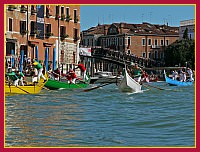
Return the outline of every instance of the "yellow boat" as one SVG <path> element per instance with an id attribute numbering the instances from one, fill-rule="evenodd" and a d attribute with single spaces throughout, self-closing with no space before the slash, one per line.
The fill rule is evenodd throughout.
<path id="1" fill-rule="evenodd" d="M 4 89 L 6 94 L 35 94 L 40 93 L 41 90 L 44 86 L 47 81 L 45 82 L 44 83 L 44 79 L 41 78 L 39 82 L 37 83 L 29 83 L 28 85 L 20 86 L 9 85 L 8 83 L 5 83 L 5 85 Z M 48 80 L 48 77 L 46 73 L 45 75 L 44 75 L 47 80 Z"/>

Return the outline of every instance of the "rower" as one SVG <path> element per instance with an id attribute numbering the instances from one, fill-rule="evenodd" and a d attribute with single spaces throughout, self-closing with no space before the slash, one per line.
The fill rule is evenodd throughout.
<path id="1" fill-rule="evenodd" d="M 133 78 L 138 82 L 140 82 L 141 78 L 141 73 L 142 75 L 143 71 L 140 67 L 139 68 L 137 63 L 136 62 L 135 65 L 133 63 L 132 66 L 131 73 Z"/>
<path id="2" fill-rule="evenodd" d="M 14 73 L 14 69 L 12 72 L 6 73 L 6 77 L 7 75 L 9 80 L 8 79 L 9 83 L 10 86 L 10 80 L 14 81 L 13 82 L 13 85 L 16 86 L 18 86 L 18 83 L 19 79 L 15 72 Z"/>

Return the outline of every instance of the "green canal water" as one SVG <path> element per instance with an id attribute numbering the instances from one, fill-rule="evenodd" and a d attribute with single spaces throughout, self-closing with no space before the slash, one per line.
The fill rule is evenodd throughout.
<path id="1" fill-rule="evenodd" d="M 160 90 L 155 88 L 151 88 L 141 93 L 124 93 L 120 92 L 115 84 L 113 84 L 88 92 L 83 92 L 82 89 L 76 90 L 62 90 L 52 91 L 42 90 L 41 94 L 33 95 L 18 95 L 6 96 L 5 101 L 6 116 L 5 117 L 5 146 L 18 147 L 22 147 L 26 146 L 31 147 L 78 147 L 85 146 L 89 147 L 98 146 L 110 147 L 117 146 L 123 147 L 150 146 L 162 146 L 166 147 L 173 146 L 178 147 L 191 146 L 195 146 L 195 101 L 194 86 L 184 87 L 176 87 L 169 86 L 164 82 L 151 83 L 151 85 L 171 90 Z"/>

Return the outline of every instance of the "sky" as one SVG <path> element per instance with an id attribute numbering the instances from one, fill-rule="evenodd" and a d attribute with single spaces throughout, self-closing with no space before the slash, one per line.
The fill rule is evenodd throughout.
<path id="1" fill-rule="evenodd" d="M 195 5 L 81 5 L 80 9 L 81 9 L 80 15 L 81 17 L 81 31 L 89 29 L 91 27 L 97 26 L 99 22 L 99 24 L 108 24 L 124 22 L 127 23 L 133 23 L 139 24 L 143 22 L 148 22 L 152 24 L 167 24 L 167 22 L 169 26 L 178 26 L 180 25 L 180 21 L 192 19 L 195 19 Z"/>

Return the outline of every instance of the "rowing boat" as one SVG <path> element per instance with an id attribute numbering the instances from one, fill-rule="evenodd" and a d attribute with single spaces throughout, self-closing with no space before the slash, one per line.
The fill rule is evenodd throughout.
<path id="1" fill-rule="evenodd" d="M 166 74 L 166 73 L 164 69 L 164 74 L 166 83 L 170 84 L 168 85 L 181 86 L 189 86 L 193 85 L 193 82 L 187 81 L 188 82 L 177 81 L 179 80 L 174 80 L 168 77 Z"/>
<path id="2" fill-rule="evenodd" d="M 74 83 L 69 83 L 66 81 L 62 82 L 64 81 L 60 81 L 49 78 L 46 84 L 45 83 L 45 87 L 47 87 L 47 88 L 52 90 L 61 89 L 73 89 L 82 88 L 86 88 L 89 84 L 89 80 L 84 82 L 84 81 L 77 80 L 80 82 Z"/>
<path id="3" fill-rule="evenodd" d="M 123 92 L 139 92 L 143 91 L 141 89 L 142 86 L 136 81 L 132 78 L 131 78 L 126 69 L 125 67 L 125 69 L 124 76 L 119 85 L 119 89 Z"/>
<path id="4" fill-rule="evenodd" d="M 5 83 L 5 93 L 8 94 L 36 94 L 40 93 L 40 92 L 44 86 L 47 81 L 45 82 L 44 83 L 44 79 L 41 78 L 39 82 L 37 83 L 30 83 L 29 85 L 19 86 L 15 86 L 10 84 L 9 82 Z M 48 80 L 48 76 L 46 74 L 44 75 L 47 80 Z"/>

